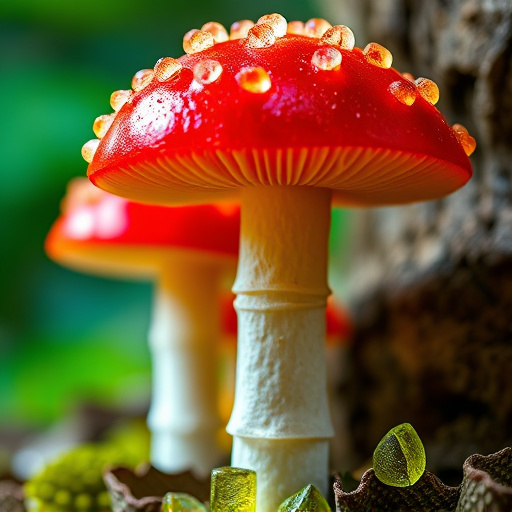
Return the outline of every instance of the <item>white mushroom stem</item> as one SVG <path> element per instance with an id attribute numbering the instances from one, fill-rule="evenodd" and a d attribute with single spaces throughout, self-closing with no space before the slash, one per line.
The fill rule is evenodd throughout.
<path id="1" fill-rule="evenodd" d="M 220 453 L 216 439 L 220 425 L 217 389 L 217 346 L 220 334 L 219 306 L 219 271 L 203 259 L 199 262 L 192 253 L 168 262 L 156 289 L 149 339 L 152 361 L 152 374 L 153 388 L 148 423 L 151 434 L 151 463 L 164 472 L 178 472 L 190 469 L 203 476 L 208 475 L 213 467 L 219 463 Z"/>
<path id="2" fill-rule="evenodd" d="M 257 512 L 275 512 L 282 501 L 311 482 L 326 495 L 328 488 L 328 443 L 333 434 L 328 405 L 325 356 L 325 308 L 329 289 L 327 283 L 327 261 L 331 200 L 331 190 L 311 187 L 262 186 L 244 189 L 242 193 L 241 246 L 237 278 L 233 289 L 237 295 L 235 306 L 238 316 L 238 346 L 235 403 L 227 431 L 234 436 L 231 465 L 255 470 L 257 474 Z"/>

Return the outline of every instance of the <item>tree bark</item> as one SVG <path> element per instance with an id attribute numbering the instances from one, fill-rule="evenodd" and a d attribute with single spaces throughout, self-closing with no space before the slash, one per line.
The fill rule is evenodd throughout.
<path id="1" fill-rule="evenodd" d="M 512 3 L 508 0 L 366 0 L 358 2 L 347 0 L 337 3 L 333 22 L 347 24 L 342 17 L 349 8 L 354 23 L 364 31 L 356 36 L 356 45 L 363 47 L 368 41 L 378 41 L 393 51 L 395 68 L 432 79 L 440 86 L 441 98 L 438 107 L 450 124 L 462 123 L 477 140 L 477 150 L 471 157 L 475 175 L 463 189 L 438 202 L 357 212 L 354 216 L 355 247 L 348 270 L 350 277 L 348 301 L 354 315 L 356 335 L 351 353 L 353 371 L 340 388 L 338 406 L 350 408 L 347 446 L 351 447 L 332 461 L 336 468 L 355 467 L 369 457 L 381 437 L 393 426 L 405 421 L 412 423 L 425 443 L 429 469 L 440 472 L 460 468 L 465 458 L 474 452 L 489 453 L 512 443 L 512 232 Z M 327 9 L 336 3 L 325 0 Z"/>

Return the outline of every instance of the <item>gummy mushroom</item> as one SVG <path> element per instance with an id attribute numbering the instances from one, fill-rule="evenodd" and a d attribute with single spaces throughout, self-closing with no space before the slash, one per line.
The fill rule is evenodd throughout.
<path id="1" fill-rule="evenodd" d="M 453 130 L 434 106 L 438 88 L 429 80 L 410 81 L 391 67 L 391 53 L 377 43 L 370 43 L 362 50 L 355 47 L 351 29 L 316 19 L 294 25 L 289 34 L 286 20 L 276 13 L 262 17 L 255 25 L 247 21 L 235 23 L 228 39 L 226 30 L 213 23 L 187 33 L 184 40 L 185 55 L 177 59 L 165 56 L 151 69 L 135 76 L 133 91 L 113 94 L 126 102 L 114 102 L 115 113 L 108 116 L 108 128 L 82 148 L 84 157 L 89 161 L 88 176 L 96 186 L 130 199 L 163 204 L 203 202 L 238 196 L 241 204 L 241 241 L 238 270 L 234 288 L 239 331 L 235 403 L 227 431 L 233 435 L 232 465 L 256 470 L 258 479 L 257 512 L 274 512 L 286 497 L 312 483 L 325 495 L 328 487 L 328 445 L 333 432 L 328 410 L 324 353 L 326 299 L 329 293 L 327 282 L 327 244 L 332 200 L 343 206 L 380 206 L 438 199 L 466 184 L 473 171 L 462 142 L 470 137 Z"/>
<path id="2" fill-rule="evenodd" d="M 234 269 L 238 252 L 239 222 L 239 208 L 235 205 L 203 205 L 173 208 L 138 204 L 107 193 L 95 187 L 86 178 L 76 178 L 70 182 L 62 207 L 62 213 L 52 227 L 46 239 L 46 253 L 55 261 L 75 270 L 101 276 L 153 280 L 156 284 L 149 339 L 152 361 L 152 392 L 148 423 L 151 433 L 151 461 L 155 467 L 171 473 L 191 469 L 206 475 L 223 457 L 216 440 L 221 421 L 218 407 L 216 353 L 220 337 L 220 308 L 222 280 Z"/>

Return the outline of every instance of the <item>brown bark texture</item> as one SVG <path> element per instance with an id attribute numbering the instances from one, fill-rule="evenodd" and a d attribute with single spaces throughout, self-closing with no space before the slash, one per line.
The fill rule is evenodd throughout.
<path id="1" fill-rule="evenodd" d="M 340 380 L 336 406 L 349 409 L 343 451 L 333 454 L 335 468 L 354 467 L 368 459 L 381 437 L 392 427 L 405 421 L 413 424 L 425 444 L 429 469 L 442 475 L 460 466 L 471 453 L 487 454 L 512 444 L 512 0 L 340 0 L 339 9 L 349 9 L 366 40 L 357 45 L 376 40 L 393 51 L 395 68 L 432 79 L 439 85 L 441 96 L 438 106 L 450 124 L 462 123 L 477 140 L 477 149 L 471 158 L 475 175 L 463 189 L 439 201 L 402 207 L 360 211 L 355 214 L 354 247 L 349 269 L 350 277 L 348 299 L 355 323 L 355 338 L 349 354 L 351 372 Z"/>

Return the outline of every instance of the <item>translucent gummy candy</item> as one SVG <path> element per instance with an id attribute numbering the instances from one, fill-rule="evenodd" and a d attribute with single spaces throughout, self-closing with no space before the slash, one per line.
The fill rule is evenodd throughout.
<path id="1" fill-rule="evenodd" d="M 255 512 L 256 506 L 256 473 L 252 470 L 230 467 L 221 467 L 212 470 L 211 481 L 210 508 L 211 512 Z"/>
<path id="2" fill-rule="evenodd" d="M 315 486 L 310 484 L 288 498 L 279 506 L 278 512 L 296 512 L 300 511 L 307 512 L 330 512 L 330 508 L 327 502 L 320 492 Z"/>
<path id="3" fill-rule="evenodd" d="M 247 45 L 251 48 L 264 48 L 272 46 L 275 43 L 276 37 L 273 27 L 267 23 L 261 23 L 254 26 L 248 30 L 247 41 Z"/>
<path id="4" fill-rule="evenodd" d="M 236 77 L 241 87 L 249 92 L 258 94 L 267 92 L 272 85 L 270 77 L 264 69 L 260 67 L 255 67 L 242 70 Z"/>
<path id="5" fill-rule="evenodd" d="M 417 482 L 425 471 L 426 461 L 425 451 L 422 443 L 418 435 L 412 426 L 408 423 L 404 423 L 393 428 L 382 438 L 375 450 L 373 456 L 373 464 L 375 474 L 380 481 L 388 485 L 398 487 L 405 487 L 410 486 Z"/>
<path id="6" fill-rule="evenodd" d="M 371 42 L 363 49 L 363 54 L 368 62 L 378 67 L 381 67 L 387 69 L 391 67 L 392 63 L 392 55 L 390 51 L 386 48 L 379 44 Z"/>
<path id="7" fill-rule="evenodd" d="M 311 61 L 312 65 L 319 69 L 324 70 L 332 70 L 337 69 L 340 65 L 342 60 L 342 56 L 340 52 L 336 49 L 331 47 L 322 47 L 314 52 Z"/>
<path id="8" fill-rule="evenodd" d="M 184 493 L 169 492 L 164 497 L 162 503 L 161 512 L 207 512 L 208 510 L 205 505 L 191 495 Z"/>
<path id="9" fill-rule="evenodd" d="M 234 40 L 235 39 L 239 39 L 247 37 L 249 29 L 253 27 L 255 23 L 250 20 L 242 20 L 234 22 L 231 26 L 230 31 L 230 39 Z"/>

